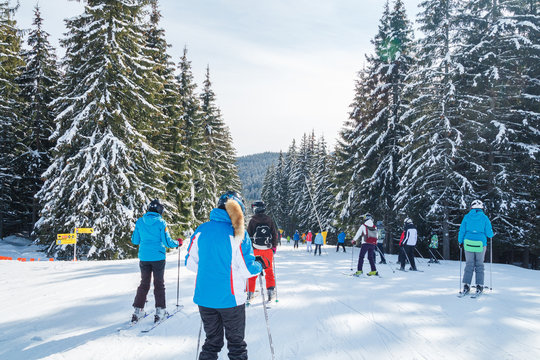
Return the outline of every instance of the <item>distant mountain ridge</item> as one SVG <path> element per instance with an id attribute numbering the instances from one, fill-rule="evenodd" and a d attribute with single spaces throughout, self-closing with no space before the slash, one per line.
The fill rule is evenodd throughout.
<path id="1" fill-rule="evenodd" d="M 237 158 L 237 165 L 240 179 L 243 187 L 242 194 L 244 198 L 248 203 L 254 200 L 257 200 L 261 198 L 261 191 L 265 175 L 268 167 L 271 165 L 276 163 L 279 157 L 279 152 L 265 152 L 256 154 L 243 156 Z"/>

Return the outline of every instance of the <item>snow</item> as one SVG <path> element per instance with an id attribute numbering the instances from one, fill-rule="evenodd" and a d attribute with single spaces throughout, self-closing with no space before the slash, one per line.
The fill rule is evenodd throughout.
<path id="1" fill-rule="evenodd" d="M 336 253 L 334 246 L 325 246 L 321 257 L 306 253 L 304 245 L 295 251 L 290 243 L 277 248 L 276 263 L 279 302 L 270 304 L 269 323 L 277 359 L 343 360 L 352 359 L 540 359 L 540 278 L 538 272 L 504 264 L 493 264 L 493 289 L 479 299 L 457 298 L 460 268 L 459 261 L 447 261 L 429 266 L 423 259 L 417 258 L 418 267 L 425 272 L 392 272 L 396 256 L 388 255 L 391 265 L 377 265 L 382 278 L 346 276 L 351 266 L 351 248 L 347 248 L 347 253 Z M 131 306 L 139 280 L 138 259 L 116 261 L 36 262 L 0 261 L 0 335 L 0 358 L 13 360 L 24 359 L 195 359 L 200 321 L 196 306 L 192 302 L 194 275 L 182 266 L 180 270 L 180 303 L 186 307 L 181 312 L 148 334 L 139 333 L 153 321 L 148 318 L 131 330 L 119 333 L 115 330 L 131 317 Z M 271 359 L 263 309 L 259 297 L 246 311 L 246 338 L 250 359 L 261 360 Z M 178 252 L 172 251 L 168 256 L 165 276 L 168 308 L 174 309 L 176 302 Z M 0 256 L 36 256 L 36 248 L 23 239 L 10 237 L 0 241 Z M 490 283 L 490 264 L 486 264 L 486 282 Z M 150 290 L 148 308 L 153 308 L 153 296 Z M 227 359 L 225 347 L 218 359 Z M 180 256 L 186 255 L 183 247 Z M 355 249 L 355 261 L 359 251 Z"/>

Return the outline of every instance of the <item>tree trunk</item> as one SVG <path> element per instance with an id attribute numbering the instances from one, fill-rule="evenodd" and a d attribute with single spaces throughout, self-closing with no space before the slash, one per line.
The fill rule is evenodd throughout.
<path id="1" fill-rule="evenodd" d="M 529 269 L 530 257 L 530 251 L 528 247 L 524 248 L 524 249 L 522 261 L 522 267 Z"/>

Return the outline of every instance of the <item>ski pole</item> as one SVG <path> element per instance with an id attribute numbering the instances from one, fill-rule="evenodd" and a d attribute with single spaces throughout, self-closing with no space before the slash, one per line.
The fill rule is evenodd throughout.
<path id="1" fill-rule="evenodd" d="M 438 255 L 439 255 L 442 260 L 446 260 L 440 253 L 436 248 L 435 250 Z"/>
<path id="2" fill-rule="evenodd" d="M 278 298 L 277 281 L 276 266 L 275 261 L 275 255 L 274 257 L 273 265 L 274 273 L 274 278 L 276 283 L 275 290 L 276 299 L 275 302 L 278 302 Z"/>
<path id="3" fill-rule="evenodd" d="M 353 264 L 354 252 L 354 246 L 355 248 L 354 244 L 352 244 L 351 255 L 351 265 L 350 269 L 352 272 L 353 268 Z"/>
<path id="4" fill-rule="evenodd" d="M 425 259 L 416 247 L 415 248 L 416 252 L 418 253 L 423 260 L 425 260 Z M 429 264 L 428 265 L 429 267 Z"/>
<path id="5" fill-rule="evenodd" d="M 199 356 L 200 341 L 201 337 L 202 329 L 202 318 L 201 320 L 200 327 L 198 335 L 197 351 L 196 354 L 196 360 L 198 360 Z"/>
<path id="6" fill-rule="evenodd" d="M 460 275 L 458 281 L 459 285 L 458 286 L 460 295 L 462 293 L 461 290 L 461 279 L 462 275 L 461 277 L 462 271 L 462 249 L 460 246 Z"/>
<path id="7" fill-rule="evenodd" d="M 438 260 L 434 253 L 432 252 L 430 248 L 428 248 L 429 251 L 434 260 L 439 263 L 440 264 L 441 264 Z"/>
<path id="8" fill-rule="evenodd" d="M 384 256 L 381 250 L 376 246 L 376 248 L 380 254 L 383 259 Z M 390 268 L 391 269 L 394 274 L 395 272 L 395 271 L 390 265 L 388 262 L 385 262 Z"/>
<path id="9" fill-rule="evenodd" d="M 178 248 L 178 268 L 177 285 L 177 301 L 176 306 L 177 308 L 180 306 L 179 303 L 179 284 L 180 272 L 181 254 L 180 248 Z"/>
<path id="10" fill-rule="evenodd" d="M 264 289 L 263 284 L 262 277 L 261 273 L 259 276 L 262 299 L 265 318 L 270 347 L 272 360 L 275 360 L 274 349 L 271 335 L 268 317 L 268 314 L 265 296 L 263 289 Z"/>
<path id="11" fill-rule="evenodd" d="M 492 264 L 493 260 L 492 256 L 493 238 L 490 238 L 490 291 L 492 291 Z"/>

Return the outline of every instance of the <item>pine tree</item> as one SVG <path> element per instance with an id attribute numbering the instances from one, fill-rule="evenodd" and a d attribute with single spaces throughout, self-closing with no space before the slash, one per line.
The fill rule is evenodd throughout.
<path id="1" fill-rule="evenodd" d="M 51 162 L 51 151 L 54 145 L 48 140 L 54 129 L 54 108 L 50 105 L 57 96 L 57 86 L 61 77 L 56 59 L 55 51 L 48 41 L 49 34 L 43 28 L 43 21 L 39 7 L 35 6 L 33 27 L 28 36 L 28 50 L 22 52 L 22 56 L 26 64 L 17 80 L 20 89 L 23 105 L 19 127 L 23 137 L 20 143 L 24 148 L 17 160 L 17 172 L 20 178 L 16 183 L 16 189 L 14 193 L 17 198 L 15 206 L 19 212 L 17 216 L 24 220 L 24 228 L 31 231 L 38 218 L 39 207 L 35 196 L 42 186 L 41 176 L 49 166 Z"/>
<path id="2" fill-rule="evenodd" d="M 191 63 L 187 57 L 187 48 L 184 48 L 184 52 L 179 64 L 180 73 L 176 77 L 179 87 L 179 102 L 181 113 L 179 124 L 182 126 L 181 131 L 183 135 L 182 144 L 186 151 L 186 165 L 189 193 L 189 197 L 184 200 L 192 207 L 192 213 L 190 217 L 194 219 L 194 227 L 205 220 L 208 201 L 212 196 L 211 191 L 205 184 L 205 158 L 203 151 L 207 145 L 204 140 L 199 100 L 195 92 L 196 86 L 192 72 Z"/>
<path id="3" fill-rule="evenodd" d="M 459 105 L 464 97 L 460 94 L 456 94 L 455 81 L 458 76 L 460 67 L 453 57 L 458 45 L 456 34 L 456 5 L 454 0 L 430 0 L 420 3 L 424 11 L 420 14 L 419 21 L 424 37 L 419 40 L 417 57 L 418 61 L 411 71 L 409 92 L 413 98 L 410 110 L 406 115 L 406 121 L 411 131 L 404 139 L 405 144 L 400 165 L 401 181 L 395 204 L 409 214 L 416 214 L 425 231 L 436 231 L 443 236 L 443 253 L 446 259 L 450 257 L 450 239 L 455 238 L 462 215 L 461 211 L 473 187 L 467 176 L 466 167 L 468 148 L 463 140 L 469 131 L 462 119 Z"/>
<path id="4" fill-rule="evenodd" d="M 225 124 L 222 118 L 221 113 L 216 104 L 216 96 L 212 88 L 212 84 L 210 80 L 210 70 L 208 65 L 202 92 L 199 97 L 201 109 L 201 125 L 203 128 L 203 135 L 205 147 L 204 152 L 204 187 L 208 189 L 208 197 L 203 199 L 204 203 L 200 205 L 206 218 L 222 193 L 229 190 L 240 191 L 241 185 L 236 164 L 236 157 L 232 139 L 229 129 Z"/>
<path id="5" fill-rule="evenodd" d="M 56 102 L 60 112 L 56 118 L 57 126 L 52 138 L 56 143 L 53 162 L 44 175 L 46 181 L 38 196 L 43 207 L 41 217 L 35 226 L 39 243 L 51 244 L 50 251 L 60 255 L 71 252 L 65 245 L 53 252 L 57 232 L 72 232 L 75 227 L 94 227 L 94 236 L 80 236 L 77 246 L 79 256 L 102 259 L 121 258 L 135 255 L 136 251 L 130 240 L 135 221 L 144 210 L 150 199 L 162 193 L 159 154 L 145 137 L 156 124 L 150 120 L 158 118 L 161 111 L 150 102 L 155 98 L 159 82 L 151 71 L 155 64 L 142 51 L 146 43 L 143 22 L 143 6 L 137 0 L 89 0 L 82 15 L 66 20 L 67 36 L 62 42 L 66 49 L 65 65 L 66 73 L 61 89 L 61 96 Z"/>
<path id="6" fill-rule="evenodd" d="M 145 53 L 154 61 L 153 73 L 159 78 L 162 85 L 156 95 L 156 106 L 162 111 L 157 116 L 158 125 L 151 130 L 148 136 L 153 146 L 163 154 L 164 160 L 163 180 L 165 187 L 164 201 L 167 211 L 163 214 L 174 233 L 188 231 L 193 228 L 193 204 L 185 200 L 190 199 L 191 193 L 189 186 L 191 180 L 188 173 L 186 156 L 188 151 L 182 143 L 183 135 L 183 123 L 179 84 L 175 77 L 175 65 L 167 51 L 170 45 L 165 41 L 165 32 L 159 25 L 161 14 L 158 8 L 157 0 L 151 0 L 150 22 L 147 24 Z"/>
<path id="7" fill-rule="evenodd" d="M 19 180 L 15 166 L 15 162 L 22 150 L 18 145 L 22 137 L 16 129 L 19 120 L 20 106 L 19 89 L 15 80 L 19 75 L 20 69 L 24 64 L 20 54 L 20 49 L 22 40 L 16 22 L 13 17 L 18 6 L 11 6 L 10 0 L 0 0 L 0 155 L 0 201 L 0 238 L 9 232 L 15 231 L 20 222 L 14 209 L 15 205 L 12 197 L 15 181 Z"/>

